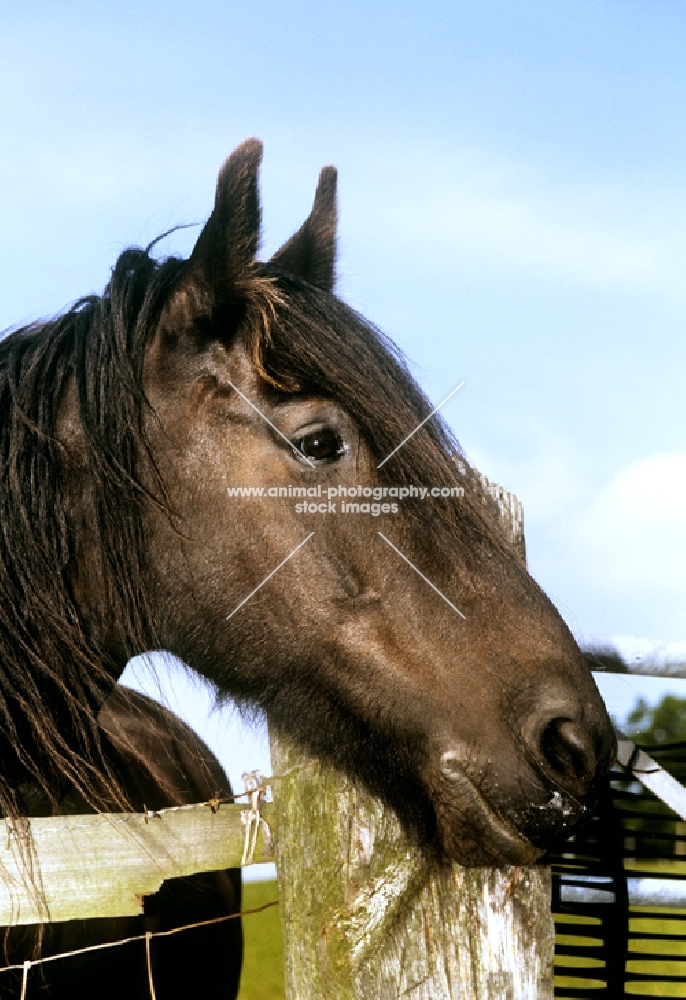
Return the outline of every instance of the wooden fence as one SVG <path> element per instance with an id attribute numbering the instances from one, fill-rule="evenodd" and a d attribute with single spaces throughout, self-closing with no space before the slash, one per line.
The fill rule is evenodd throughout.
<path id="1" fill-rule="evenodd" d="M 15 824 L 5 820 L 5 836 L 0 843 L 0 925 L 31 924 L 48 920 L 53 922 L 98 917 L 134 916 L 143 913 L 143 897 L 158 891 L 165 879 L 274 859 L 271 843 L 264 835 L 266 827 L 261 822 L 253 855 L 246 857 L 246 833 L 252 838 L 252 829 L 245 823 L 246 805 L 212 802 L 205 804 L 174 807 L 144 814 L 99 814 L 27 819 Z M 272 827 L 276 826 L 273 804 L 263 804 L 261 816 Z"/>

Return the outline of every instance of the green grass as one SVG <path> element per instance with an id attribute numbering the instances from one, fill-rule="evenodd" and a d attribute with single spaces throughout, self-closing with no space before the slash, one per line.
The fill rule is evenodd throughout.
<path id="1" fill-rule="evenodd" d="M 284 1000 L 283 949 L 279 910 L 277 905 L 259 913 L 247 915 L 243 919 L 244 945 L 244 961 L 239 1000 Z M 275 880 L 243 883 L 243 911 L 259 907 L 278 898 L 277 884 Z"/>
<path id="2" fill-rule="evenodd" d="M 660 981 L 661 975 L 668 974 L 686 975 L 686 965 L 674 960 L 686 957 L 686 912 L 672 909 L 670 913 L 682 915 L 683 920 L 677 921 L 642 916 L 643 911 L 651 912 L 651 908 L 632 907 L 630 913 L 630 927 L 632 931 L 659 934 L 684 934 L 683 940 L 673 941 L 656 939 L 648 941 L 634 940 L 630 942 L 630 954 L 627 968 L 629 973 L 648 973 L 654 981 L 628 983 L 626 989 L 627 996 L 645 997 L 686 998 L 686 981 L 668 984 Z M 586 987 L 589 1000 L 593 1000 L 594 990 L 592 984 L 576 979 L 570 974 L 572 966 L 598 967 L 598 962 L 588 959 L 565 958 L 561 960 L 569 971 L 567 975 L 556 975 L 555 983 L 561 999 L 565 996 L 564 986 L 577 986 Z M 556 915 L 557 939 L 561 942 L 570 940 L 564 933 L 564 923 L 573 920 Z M 665 956 L 660 960 L 641 961 L 640 952 L 652 952 Z M 671 867 L 669 861 L 655 865 L 655 871 L 663 871 Z M 584 923 L 597 922 L 587 918 Z M 597 989 L 603 984 L 597 979 Z M 583 943 L 590 944 L 590 940 L 583 939 Z M 593 935 L 590 925 L 589 934 Z"/>
<path id="3" fill-rule="evenodd" d="M 284 1000 L 283 961 L 283 945 L 278 907 L 272 907 L 262 912 L 246 916 L 243 921 L 245 948 L 244 963 L 239 1000 Z M 633 942 L 628 970 L 647 972 L 655 976 L 655 982 L 630 985 L 627 992 L 637 996 L 675 997 L 686 998 L 686 983 L 670 985 L 658 984 L 660 973 L 674 970 L 674 959 L 680 956 L 686 957 L 686 913 L 680 910 L 685 923 L 644 918 L 640 908 L 632 908 L 631 923 L 632 930 L 656 933 L 684 933 L 684 940 L 675 942 L 655 940 L 649 944 L 638 941 Z M 243 887 L 243 910 L 257 908 L 278 898 L 277 881 L 247 882 Z M 563 997 L 565 985 L 587 985 L 588 1000 L 592 1000 L 595 991 L 589 983 L 584 984 L 569 976 L 557 975 L 555 984 Z M 645 949 L 663 952 L 664 961 L 640 961 L 640 952 Z M 592 918 L 581 918 L 581 922 L 589 924 L 589 937 L 584 943 L 595 943 L 594 930 L 599 921 Z M 558 917 L 558 940 L 563 941 L 569 939 L 564 933 L 564 923 L 573 918 Z M 578 964 L 567 959 L 568 966 Z M 597 963 L 592 960 L 587 963 L 593 967 Z M 664 861 L 657 871 L 666 867 Z"/>

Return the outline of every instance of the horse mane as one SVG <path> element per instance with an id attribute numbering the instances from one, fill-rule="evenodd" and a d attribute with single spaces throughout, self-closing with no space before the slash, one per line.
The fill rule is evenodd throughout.
<path id="1" fill-rule="evenodd" d="M 164 495 L 143 431 L 142 365 L 149 334 L 179 272 L 180 262 L 172 259 L 159 264 L 144 250 L 126 250 L 118 259 L 103 295 L 84 297 L 58 318 L 11 331 L 0 344 L 0 753 L 0 812 L 15 817 L 25 809 L 25 784 L 38 788 L 53 804 L 67 782 L 96 806 L 103 775 L 109 773 L 96 714 L 121 672 L 98 643 L 74 596 L 75 530 L 71 523 L 65 469 L 70 458 L 59 438 L 60 407 L 72 385 L 85 446 L 97 550 L 91 557 L 102 560 L 107 612 L 119 621 L 127 657 L 155 645 L 146 595 L 141 513 L 145 501 L 163 502 Z M 115 796 L 124 805 L 125 797 L 120 788 Z"/>
<path id="2" fill-rule="evenodd" d="M 74 594 L 76 535 L 64 471 L 71 458 L 59 436 L 60 407 L 72 385 L 83 440 L 97 551 L 91 557 L 101 562 L 105 587 L 104 606 L 120 628 L 126 657 L 159 647 L 146 582 L 143 511 L 150 502 L 172 514 L 145 432 L 145 418 L 150 410 L 143 384 L 143 358 L 164 309 L 188 272 L 187 262 L 174 258 L 157 261 L 148 249 L 126 249 L 118 259 L 103 295 L 85 297 L 56 319 L 13 330 L 0 344 L 0 759 L 0 812 L 11 817 L 25 812 L 24 784 L 37 784 L 52 803 L 68 782 L 96 807 L 102 802 L 102 775 L 110 782 L 109 804 L 126 805 L 126 796 L 108 765 L 96 714 L 122 669 L 100 645 Z M 256 264 L 237 301 L 209 301 L 194 321 L 200 334 L 244 339 L 263 378 L 284 392 L 315 393 L 331 397 L 347 409 L 379 462 L 430 412 L 430 404 L 413 379 L 399 350 L 374 326 L 335 297 L 273 264 Z M 465 485 L 465 497 L 460 502 L 432 500 L 432 518 L 426 519 L 425 545 L 435 563 L 441 562 L 441 537 L 456 530 L 513 555 L 497 525 L 493 507 L 440 417 L 433 417 L 379 473 L 394 485 Z M 409 505 L 410 513 L 422 517 L 421 504 Z M 465 546 L 465 559 L 478 558 Z"/>

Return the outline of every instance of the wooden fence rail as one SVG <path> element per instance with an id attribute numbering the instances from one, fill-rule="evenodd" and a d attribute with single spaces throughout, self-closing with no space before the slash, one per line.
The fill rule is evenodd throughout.
<path id="1" fill-rule="evenodd" d="M 17 823 L 5 822 L 6 832 L 0 847 L 0 925 L 30 924 L 49 920 L 53 922 L 96 917 L 134 916 L 143 912 L 143 896 L 157 892 L 165 879 L 241 866 L 245 853 L 246 826 L 240 814 L 247 812 L 245 805 L 230 803 L 218 807 L 206 804 L 174 807 L 151 814 L 103 814 L 34 818 Z M 270 843 L 264 844 L 263 827 L 260 828 L 253 861 L 274 860 Z M 272 825 L 275 821 L 273 805 L 265 803 L 261 815 Z"/>

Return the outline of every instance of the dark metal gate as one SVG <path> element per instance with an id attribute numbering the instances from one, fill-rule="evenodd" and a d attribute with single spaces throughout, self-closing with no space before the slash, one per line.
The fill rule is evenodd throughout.
<path id="1" fill-rule="evenodd" d="M 548 856 L 553 866 L 553 911 L 556 927 L 556 978 L 555 997 L 559 1000 L 589 1000 L 606 997 L 615 1000 L 625 997 L 686 997 L 686 824 L 642 785 L 617 766 L 611 774 L 592 820 L 557 852 Z M 686 784 L 686 742 L 646 748 L 652 757 L 679 781 Z"/>

